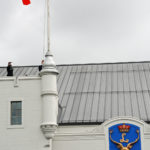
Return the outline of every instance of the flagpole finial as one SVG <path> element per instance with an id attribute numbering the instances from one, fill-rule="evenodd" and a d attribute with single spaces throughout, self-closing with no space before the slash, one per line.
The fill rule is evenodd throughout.
<path id="1" fill-rule="evenodd" d="M 53 56 L 50 51 L 47 51 L 45 56 L 44 67 L 45 69 L 52 68 L 56 68 L 56 65 L 54 61 Z"/>

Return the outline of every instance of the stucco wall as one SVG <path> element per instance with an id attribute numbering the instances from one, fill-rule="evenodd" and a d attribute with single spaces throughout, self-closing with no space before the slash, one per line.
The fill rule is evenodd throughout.
<path id="1" fill-rule="evenodd" d="M 50 150 L 50 147 L 46 147 L 48 141 L 44 138 L 43 134 L 40 129 L 42 114 L 41 88 L 41 84 L 40 77 L 20 77 L 17 81 L 14 76 L 9 78 L 0 78 L 0 120 L 1 118 L 0 125 L 0 149 L 5 150 Z M 142 150 L 149 150 L 150 144 L 150 126 L 141 121 L 136 119 L 132 118 L 125 117 L 127 118 L 119 118 L 110 120 L 101 125 L 91 125 L 87 126 L 83 125 L 77 126 L 59 126 L 57 130 L 56 134 L 53 140 L 53 150 L 108 150 L 108 138 L 107 131 L 108 127 L 117 123 L 125 122 L 130 123 L 136 124 L 136 125 L 140 126 L 142 135 Z M 22 100 L 23 104 L 23 125 L 19 126 L 10 126 L 9 121 L 10 123 L 10 110 L 9 103 L 13 100 Z"/>
<path id="2" fill-rule="evenodd" d="M 15 77 L 11 77 L 9 78 L 4 78 L 0 79 L 0 120 L 1 118 L 0 125 L 0 149 L 7 150 L 37 150 L 41 150 L 47 141 L 45 139 L 40 129 L 41 119 L 41 101 L 40 78 L 31 77 L 27 77 L 23 78 L 20 77 L 18 81 L 15 80 Z M 23 125 L 19 126 L 12 126 L 8 123 L 10 123 L 10 110 L 9 103 L 13 100 L 22 100 Z"/>
<path id="3" fill-rule="evenodd" d="M 81 126 L 59 126 L 58 130 L 57 131 L 56 135 L 53 141 L 53 149 L 56 150 L 91 150 L 96 150 L 105 149 L 105 138 L 104 133 L 102 129 L 102 126 L 83 126 L 79 125 Z"/>
<path id="4" fill-rule="evenodd" d="M 147 124 L 135 118 L 125 117 L 119 117 L 107 121 L 101 125 L 91 126 L 63 126 L 58 128 L 56 135 L 53 141 L 53 144 L 54 150 L 77 150 L 75 149 L 82 150 L 92 150 L 90 149 L 99 150 L 108 150 L 109 148 L 109 143 L 108 128 L 113 125 L 120 123 L 128 123 L 136 125 L 140 128 L 141 134 L 141 149 L 144 150 L 149 150 L 150 146 L 150 125 Z M 116 148 L 117 150 L 117 145 Z"/>

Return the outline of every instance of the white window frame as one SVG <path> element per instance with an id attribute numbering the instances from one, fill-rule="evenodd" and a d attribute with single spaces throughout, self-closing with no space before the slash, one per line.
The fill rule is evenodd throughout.
<path id="1" fill-rule="evenodd" d="M 8 124 L 7 128 L 10 129 L 24 128 L 24 102 L 22 98 L 12 98 L 14 99 L 10 98 L 8 101 Z M 11 125 L 11 102 L 18 102 L 16 101 L 21 101 L 22 105 L 22 124 L 18 125 Z"/>

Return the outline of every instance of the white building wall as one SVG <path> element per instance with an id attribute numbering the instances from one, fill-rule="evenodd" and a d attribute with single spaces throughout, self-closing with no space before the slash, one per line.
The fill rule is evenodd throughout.
<path id="1" fill-rule="evenodd" d="M 41 150 L 47 142 L 44 137 L 40 129 L 41 119 L 41 99 L 40 78 L 34 78 L 28 77 L 22 78 L 20 77 L 17 84 L 16 85 L 15 77 L 5 78 L 0 79 L 0 120 L 1 118 L 0 125 L 0 149 L 5 150 Z M 9 105 L 10 101 L 14 101 L 12 100 L 22 100 L 23 114 L 23 125 L 14 126 L 10 125 L 10 109 Z"/>
<path id="2" fill-rule="evenodd" d="M 21 77 L 17 80 L 13 77 L 8 78 L 1 78 L 0 81 L 0 140 L 0 149 L 5 150 L 50 150 L 50 148 L 45 146 L 49 143 L 48 142 L 41 131 L 40 127 L 42 119 L 42 112 L 41 89 L 41 77 Z M 108 150 L 108 137 L 105 132 L 108 127 L 116 123 L 123 121 L 123 119 L 119 118 L 118 119 L 107 122 L 101 125 L 71 126 L 59 126 L 57 130 L 56 134 L 53 140 L 53 150 Z M 9 108 L 10 101 L 15 100 L 23 100 L 23 125 L 19 126 L 12 126 L 8 123 L 10 123 L 10 106 Z M 129 118 L 125 120 L 130 123 L 134 123 L 141 127 L 143 136 L 142 140 L 143 150 L 149 150 L 150 144 L 150 126 L 144 123 L 134 119 Z"/>
<path id="3" fill-rule="evenodd" d="M 53 141 L 53 146 L 54 150 L 90 150 L 105 150 L 105 138 L 103 130 L 101 125 L 91 126 L 83 126 L 79 125 L 81 126 L 62 126 L 58 128 L 56 135 Z"/>
<path id="4" fill-rule="evenodd" d="M 138 119 L 127 117 L 122 117 L 113 119 L 107 121 L 101 125 L 97 125 L 93 126 L 90 125 L 86 126 L 62 126 L 58 128 L 57 132 L 53 141 L 53 144 L 54 150 L 77 150 L 75 149 L 82 150 L 104 150 L 108 150 L 109 149 L 109 145 L 108 128 L 113 125 L 120 123 L 130 123 L 139 126 L 141 131 L 141 142 L 142 150 L 149 150 L 150 148 L 150 125 L 147 124 L 142 121 L 139 121 Z"/>

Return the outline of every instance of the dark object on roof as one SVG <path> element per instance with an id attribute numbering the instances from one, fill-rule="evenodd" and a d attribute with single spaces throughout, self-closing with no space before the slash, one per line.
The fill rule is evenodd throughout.
<path id="1" fill-rule="evenodd" d="M 128 63 L 118 63 L 100 64 L 66 65 L 58 65 L 57 67 L 59 71 L 58 82 L 59 102 L 61 107 L 59 112 L 61 112 L 59 116 L 59 124 L 97 124 L 101 123 L 110 118 L 121 116 L 132 116 L 148 122 L 150 121 L 150 62 L 138 62 L 136 63 L 130 62 Z M 14 67 L 14 75 L 18 76 L 29 75 L 39 75 L 38 66 L 30 66 L 28 67 Z M 0 76 L 6 75 L 5 72 L 6 68 L 0 68 Z"/>
<path id="2" fill-rule="evenodd" d="M 41 62 L 41 66 L 40 64 L 38 68 L 39 70 L 40 71 L 41 71 L 43 67 L 44 61 L 43 59 Z"/>
<path id="3" fill-rule="evenodd" d="M 38 67 L 39 71 L 41 71 L 43 67 L 44 66 L 40 65 Z"/>
<path id="4" fill-rule="evenodd" d="M 13 68 L 11 63 L 13 62 L 8 62 L 7 71 L 7 76 L 13 76 Z"/>

